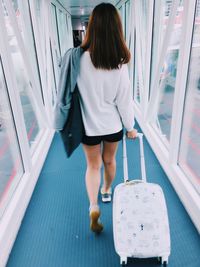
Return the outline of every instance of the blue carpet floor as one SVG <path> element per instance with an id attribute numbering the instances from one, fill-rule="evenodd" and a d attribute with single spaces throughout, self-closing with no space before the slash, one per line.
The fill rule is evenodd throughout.
<path id="1" fill-rule="evenodd" d="M 81 146 L 70 159 L 66 159 L 64 151 L 59 135 L 56 134 L 53 141 L 47 158 L 26 213 L 8 262 L 6 267 L 115 267 L 120 266 L 119 262 L 119 258 L 114 249 L 112 227 L 112 204 L 100 204 L 102 212 L 102 220 L 105 229 L 101 235 L 97 236 L 90 232 L 89 228 L 88 207 L 88 203 L 85 186 L 84 179 L 86 164 Z M 157 183 L 161 185 L 165 194 L 168 208 L 171 234 L 172 251 L 169 260 L 169 267 L 200 267 L 200 237 L 183 207 L 147 142 L 145 140 L 145 155 L 148 181 Z M 140 177 L 139 161 L 139 146 L 138 141 L 128 141 L 129 169 L 132 178 L 136 178 Z M 128 259 L 128 266 L 143 267 L 155 267 L 159 265 L 155 259 L 138 260 Z M 121 182 L 123 178 L 122 159 L 122 147 L 120 143 L 117 155 L 117 173 L 115 185 Z"/>

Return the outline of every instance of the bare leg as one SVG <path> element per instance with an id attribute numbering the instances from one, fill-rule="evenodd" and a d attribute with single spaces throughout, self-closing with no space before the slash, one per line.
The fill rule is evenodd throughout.
<path id="1" fill-rule="evenodd" d="M 103 190 L 106 192 L 108 192 L 109 188 L 110 188 L 113 181 L 115 177 L 116 171 L 116 160 L 115 158 L 118 146 L 118 142 L 104 142 L 103 147 L 103 153 L 104 171 L 104 177 Z"/>
<path id="2" fill-rule="evenodd" d="M 93 146 L 83 145 L 84 150 L 87 162 L 87 167 L 85 179 L 86 179 L 86 186 L 90 205 L 98 205 L 97 198 L 98 200 L 98 195 L 100 183 L 100 171 L 102 163 L 101 148 L 100 144 Z"/>
<path id="3" fill-rule="evenodd" d="M 93 232 L 100 233 L 103 229 L 103 225 L 99 222 L 100 212 L 98 205 L 98 194 L 100 185 L 100 181 L 101 177 L 100 171 L 102 163 L 101 148 L 100 144 L 93 146 L 83 145 L 84 150 L 87 162 L 87 167 L 85 181 L 86 179 L 86 186 L 89 200 L 90 204 L 90 227 Z"/>

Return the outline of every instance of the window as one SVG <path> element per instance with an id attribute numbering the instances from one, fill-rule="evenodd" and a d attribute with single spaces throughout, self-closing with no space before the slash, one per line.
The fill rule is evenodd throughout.
<path id="1" fill-rule="evenodd" d="M 129 32 L 129 28 L 130 14 L 130 0 L 126 2 L 125 5 L 126 16 L 124 17 L 126 17 L 125 30 L 126 30 L 125 33 L 126 40 L 129 41 L 127 40 Z"/>
<path id="2" fill-rule="evenodd" d="M 34 36 L 32 28 L 31 20 L 30 19 L 30 15 L 28 11 L 28 4 L 24 5 L 21 0 L 12 0 L 12 2 L 16 17 L 17 18 L 18 28 L 20 31 L 25 47 L 28 48 L 28 54 L 30 58 L 31 68 L 32 66 L 34 78 L 37 84 L 38 91 L 40 94 L 40 98 L 44 98 L 43 97 L 40 80 L 40 76 L 37 58 L 37 53 L 36 53 Z"/>
<path id="3" fill-rule="evenodd" d="M 159 87 L 157 90 L 157 97 L 155 101 L 156 110 L 153 118 L 152 123 L 159 131 L 162 138 L 166 145 L 170 139 L 170 135 L 172 115 L 173 101 L 174 97 L 175 87 L 177 68 L 177 64 L 179 55 L 180 43 L 180 39 L 182 28 L 183 5 L 183 1 L 180 0 L 175 20 L 169 41 L 169 45 L 166 52 L 164 64 L 160 72 L 159 81 Z M 166 30 L 166 26 L 168 22 L 169 16 L 169 10 L 171 7 L 170 1 L 166 1 L 161 5 L 161 9 L 162 18 L 161 16 L 162 24 L 157 32 L 154 31 L 154 35 L 155 41 L 153 45 L 153 70 L 152 75 L 156 74 L 155 73 L 155 67 L 158 62 L 156 57 L 159 56 L 160 51 L 162 46 L 163 40 Z M 156 77 L 152 77 L 152 80 L 156 79 Z"/>
<path id="4" fill-rule="evenodd" d="M 5 81 L 3 71 L 1 60 L 0 61 L 0 100 L 1 98 L 0 105 L 0 215 L 3 211 L 3 204 L 2 204 L 10 191 L 16 183 L 22 176 L 24 172 L 18 141 L 16 134 L 15 124 L 14 124 L 12 112 L 8 95 Z"/>
<path id="5" fill-rule="evenodd" d="M 136 16 L 135 20 L 136 32 L 135 52 L 134 53 L 135 66 L 134 89 L 134 98 L 137 103 L 141 103 L 141 98 L 144 97 L 144 93 L 142 93 L 142 90 L 144 90 L 145 81 L 146 69 L 146 57 L 147 47 L 148 29 L 148 25 L 149 13 L 148 15 L 149 1 L 147 0 L 140 0 L 142 1 L 139 1 L 135 4 Z"/>
<path id="6" fill-rule="evenodd" d="M 122 26 L 124 34 L 125 36 L 125 14 L 124 9 L 125 11 L 124 6 L 123 4 L 119 9 L 120 16 L 121 18 Z"/>
<path id="7" fill-rule="evenodd" d="M 60 58 L 60 54 L 61 56 L 59 49 L 59 42 L 58 29 L 57 20 L 56 13 L 56 9 L 55 5 L 51 4 L 51 9 L 52 19 L 53 35 L 53 47 L 54 47 L 57 59 L 58 61 Z"/>
<path id="8" fill-rule="evenodd" d="M 61 10 L 59 9 L 57 9 L 58 13 L 57 11 L 58 24 L 59 36 L 61 52 L 62 57 L 66 51 L 68 46 L 67 43 L 68 42 L 69 42 L 68 38 L 66 21 L 66 17 L 65 13 Z"/>
<path id="9" fill-rule="evenodd" d="M 11 54 L 12 62 L 14 70 L 14 75 L 15 75 L 18 88 L 20 96 L 21 103 L 22 105 L 24 118 L 26 127 L 27 135 L 30 146 L 33 144 L 39 132 L 40 128 L 38 120 L 39 114 L 37 115 L 38 110 L 36 100 L 32 90 L 34 89 L 28 75 L 24 60 L 21 52 L 19 46 L 18 41 L 13 30 L 11 22 L 7 12 L 4 12 L 4 18 L 8 37 Z"/>
<path id="10" fill-rule="evenodd" d="M 194 185 L 200 194 L 200 11 L 199 13 L 200 5 L 200 1 L 198 0 L 197 2 L 195 20 L 191 52 L 187 86 L 184 113 L 182 130 L 181 137 L 180 149 L 179 158 L 179 164 L 182 169 L 186 174 Z"/>

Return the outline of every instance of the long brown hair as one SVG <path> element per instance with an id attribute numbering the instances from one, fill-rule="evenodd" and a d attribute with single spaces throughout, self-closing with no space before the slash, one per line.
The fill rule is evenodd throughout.
<path id="1" fill-rule="evenodd" d="M 86 36 L 81 47 L 85 50 L 89 50 L 91 58 L 93 64 L 96 68 L 105 69 L 115 69 L 119 68 L 123 64 L 129 62 L 131 57 L 130 52 L 126 45 L 123 35 L 123 31 L 120 16 L 116 8 L 112 4 L 108 3 L 101 3 L 95 7 L 90 17 L 88 26 Z"/>

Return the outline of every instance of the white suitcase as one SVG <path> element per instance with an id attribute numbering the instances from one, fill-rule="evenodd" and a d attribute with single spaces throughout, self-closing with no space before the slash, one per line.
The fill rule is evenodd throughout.
<path id="1" fill-rule="evenodd" d="M 168 263 L 168 258 L 170 254 L 170 235 L 167 209 L 164 196 L 162 189 L 159 185 L 152 183 L 146 183 L 146 176 L 143 143 L 143 134 L 138 133 L 140 144 L 140 151 L 141 165 L 142 179 L 129 181 L 128 176 L 128 170 L 126 146 L 126 137 L 123 138 L 123 157 L 124 179 L 124 183 L 117 185 L 114 191 L 113 204 L 113 228 L 115 249 L 120 257 L 120 263 L 126 266 L 128 257 L 137 258 L 151 258 L 156 257 L 165 267 Z"/>

